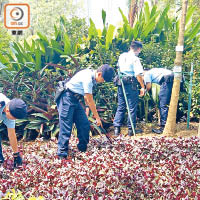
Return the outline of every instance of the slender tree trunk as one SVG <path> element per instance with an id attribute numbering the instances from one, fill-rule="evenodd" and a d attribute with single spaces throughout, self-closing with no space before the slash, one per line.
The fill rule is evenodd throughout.
<path id="1" fill-rule="evenodd" d="M 129 23 L 132 28 L 135 20 L 135 18 L 136 17 L 138 10 L 138 5 L 137 7 L 138 1 L 139 0 L 131 0 L 129 11 Z"/>
<path id="2" fill-rule="evenodd" d="M 140 13 L 142 9 L 144 4 L 144 0 L 140 0 L 139 3 L 138 13 Z"/>
<path id="3" fill-rule="evenodd" d="M 175 74 L 174 80 L 171 98 L 169 109 L 168 116 L 164 131 L 164 135 L 168 136 L 172 136 L 175 135 L 176 125 L 176 119 L 178 100 L 179 99 L 180 85 L 181 73 L 175 73 L 177 72 L 181 72 L 182 60 L 182 53 L 183 53 L 180 49 L 176 49 L 176 54 L 175 65 L 174 72 L 175 70 L 174 76 Z M 178 41 L 178 47 L 181 46 L 183 47 L 184 43 L 184 39 L 185 23 L 187 10 L 188 0 L 183 0 L 182 3 L 182 13 L 180 25 Z"/>
<path id="4" fill-rule="evenodd" d="M 199 138 L 200 136 L 200 120 L 199 118 L 199 122 L 198 133 Z"/>

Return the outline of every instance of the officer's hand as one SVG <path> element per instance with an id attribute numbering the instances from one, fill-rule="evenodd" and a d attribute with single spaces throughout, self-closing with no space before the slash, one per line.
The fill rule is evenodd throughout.
<path id="1" fill-rule="evenodd" d="M 141 88 L 140 91 L 140 95 L 138 96 L 143 97 L 145 94 L 145 88 Z"/>
<path id="2" fill-rule="evenodd" d="M 87 106 L 85 111 L 87 118 L 89 115 L 89 110 L 90 112 L 89 106 L 88 108 Z"/>
<path id="3" fill-rule="evenodd" d="M 19 152 L 17 153 L 12 154 L 14 155 L 14 168 L 16 168 L 22 165 L 22 159 Z"/>
<path id="4" fill-rule="evenodd" d="M 96 122 L 97 126 L 99 126 L 103 127 L 102 123 L 100 118 L 96 118 Z"/>

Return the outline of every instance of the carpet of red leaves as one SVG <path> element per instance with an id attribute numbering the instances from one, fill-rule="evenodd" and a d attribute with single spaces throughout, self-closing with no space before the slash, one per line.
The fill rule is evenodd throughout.
<path id="1" fill-rule="evenodd" d="M 76 147 L 77 140 L 73 135 L 70 141 L 69 160 L 59 160 L 56 155 L 57 147 L 57 140 L 52 140 L 45 142 L 40 139 L 34 142 L 25 143 L 21 143 L 21 150 L 23 154 L 24 163 L 22 168 L 12 170 L 12 155 L 10 147 L 3 145 L 5 160 L 4 167 L 0 167 L 0 198 L 11 188 L 22 191 L 22 194 L 27 198 L 31 196 L 43 196 L 47 199 L 108 199 L 112 200 L 119 199 L 123 200 L 128 199 L 168 199 L 172 200 L 185 199 L 200 199 L 200 137 L 176 138 L 154 137 L 134 139 L 129 137 L 121 136 L 113 140 L 113 144 L 110 144 L 105 137 L 101 138 L 91 138 L 88 148 L 87 153 L 79 153 Z"/>

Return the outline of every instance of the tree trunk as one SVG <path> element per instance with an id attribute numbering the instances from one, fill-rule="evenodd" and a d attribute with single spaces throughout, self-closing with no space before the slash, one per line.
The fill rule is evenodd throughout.
<path id="1" fill-rule="evenodd" d="M 200 120 L 199 118 L 199 122 L 198 133 L 199 138 L 200 136 Z"/>
<path id="2" fill-rule="evenodd" d="M 137 12 L 138 12 L 138 8 L 137 3 L 138 5 L 138 0 L 131 0 L 129 11 L 129 23 L 132 28 L 133 26 Z"/>
<path id="3" fill-rule="evenodd" d="M 169 136 L 173 136 L 175 135 L 176 125 L 176 118 L 178 101 L 179 97 L 180 87 L 181 73 L 179 73 L 183 70 L 181 69 L 182 63 L 182 50 L 177 48 L 176 51 L 176 55 L 174 71 L 174 81 L 172 91 L 171 99 L 169 109 L 168 116 L 164 131 L 164 135 Z M 183 0 L 182 3 L 182 13 L 179 32 L 178 42 L 177 47 L 182 46 L 183 48 L 184 43 L 184 39 L 185 23 L 187 10 L 188 0 Z"/>

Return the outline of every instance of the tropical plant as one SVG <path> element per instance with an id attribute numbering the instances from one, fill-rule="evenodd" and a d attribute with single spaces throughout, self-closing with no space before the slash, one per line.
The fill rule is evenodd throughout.
<path id="1" fill-rule="evenodd" d="M 70 28 L 70 22 L 63 17 L 60 18 L 60 24 L 54 26 L 54 36 L 50 38 L 43 34 L 39 33 L 31 39 L 22 41 L 24 43 L 14 42 L 10 47 L 12 52 L 2 51 L 0 54 L 0 62 L 8 68 L 1 70 L 0 87 L 10 98 L 15 97 L 20 97 L 24 99 L 29 106 L 29 114 L 28 119 L 21 121 L 17 121 L 17 129 L 21 132 L 25 129 L 25 138 L 32 138 L 31 134 L 34 133 L 35 137 L 40 136 L 43 131 L 45 137 L 55 136 L 58 131 L 57 126 L 58 122 L 58 118 L 53 97 L 55 90 L 56 83 L 60 80 L 62 80 L 69 76 L 73 75 L 77 70 L 89 67 L 96 69 L 101 65 L 107 63 L 116 70 L 118 57 L 123 52 L 128 50 L 130 43 L 133 39 L 139 39 L 144 41 L 144 48 L 141 56 L 144 67 L 163 67 L 172 68 L 173 64 L 172 60 L 175 56 L 174 50 L 178 19 L 168 17 L 168 6 L 161 12 L 154 5 L 151 9 L 146 2 L 144 8 L 135 22 L 133 28 L 131 28 L 126 17 L 120 9 L 124 23 L 117 31 L 115 26 L 111 25 L 106 26 L 106 12 L 102 10 L 103 30 L 97 30 L 94 23 L 90 18 L 90 25 L 87 32 L 84 22 L 75 17 Z M 94 98 L 101 117 L 112 123 L 116 109 L 117 88 L 111 83 L 107 83 L 102 85 L 98 85 L 94 90 Z M 145 115 L 148 120 L 147 113 L 153 115 L 156 111 L 152 109 L 152 99 L 147 99 L 146 103 L 143 99 L 140 99 L 139 119 L 143 119 Z M 196 44 L 199 36 L 196 34 L 191 34 L 194 36 L 189 37 L 186 49 L 191 52 L 196 53 L 195 46 L 190 44 L 191 40 Z M 190 26 L 190 30 L 188 34 L 197 32 L 198 27 L 195 23 L 194 27 Z M 144 105 L 149 108 L 144 111 Z M 187 62 L 184 67 L 187 68 Z M 190 58 L 193 58 L 191 53 Z"/>
<path id="2" fill-rule="evenodd" d="M 11 37 L 8 33 L 8 31 L 4 28 L 2 23 L 0 21 L 0 54 L 3 50 L 5 51 L 9 51 L 9 43 L 11 39 Z"/>

